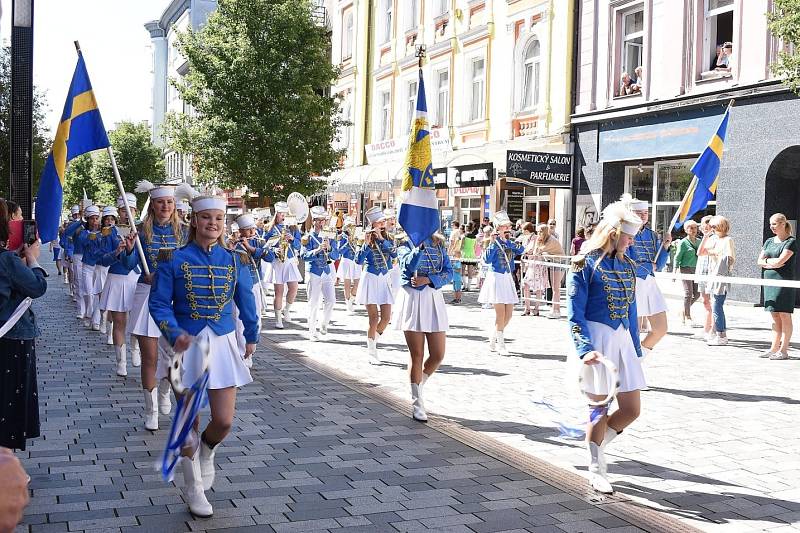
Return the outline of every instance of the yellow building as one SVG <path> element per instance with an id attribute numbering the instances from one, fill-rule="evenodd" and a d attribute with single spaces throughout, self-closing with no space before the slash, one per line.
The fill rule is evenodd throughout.
<path id="1" fill-rule="evenodd" d="M 360 204 L 363 193 L 365 209 L 373 205 L 393 206 L 400 199 L 399 188 L 409 127 L 416 103 L 418 76 L 417 46 L 427 47 L 423 70 L 429 119 L 432 130 L 434 168 L 443 188 L 438 191 L 443 219 L 472 220 L 499 209 L 507 209 L 511 217 L 543 221 L 556 215 L 560 228 L 566 227 L 569 210 L 569 188 L 526 186 L 506 179 L 508 150 L 569 154 L 569 120 L 571 101 L 574 22 L 573 0 L 330 0 L 327 7 L 332 18 L 333 62 L 342 65 L 342 75 L 332 90 L 344 97 L 343 113 L 354 123 L 341 137 L 348 154 L 341 170 L 333 175 L 329 190 L 337 206 Z"/>

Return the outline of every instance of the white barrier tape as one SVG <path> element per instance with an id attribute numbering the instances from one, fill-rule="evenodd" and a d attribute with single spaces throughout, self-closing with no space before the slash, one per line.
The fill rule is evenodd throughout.
<path id="1" fill-rule="evenodd" d="M 800 288 L 800 281 L 774 280 L 770 280 L 759 278 L 753 278 L 733 277 L 675 273 L 665 272 L 659 272 L 655 274 L 658 279 L 673 280 L 689 280 L 706 283 L 712 283 L 714 282 L 755 286 L 783 287 L 790 288 Z"/>

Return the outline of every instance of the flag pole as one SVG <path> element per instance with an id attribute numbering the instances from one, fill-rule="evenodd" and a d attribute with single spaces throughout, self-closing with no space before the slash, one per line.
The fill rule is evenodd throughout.
<path id="1" fill-rule="evenodd" d="M 121 196 L 131 229 L 135 234 L 135 226 L 134 221 L 130 207 L 117 165 L 112 146 L 110 144 L 107 148 L 114 176 Z M 147 264 L 146 257 L 141 242 L 137 233 L 135 237 L 135 247 L 139 255 L 144 274 L 149 276 L 151 273 Z M 79 43 L 76 39 L 74 44 L 79 57 L 82 53 Z"/>
<path id="2" fill-rule="evenodd" d="M 696 188 L 698 180 L 697 176 L 695 174 L 692 180 L 676 212 L 671 221 L 667 231 L 664 235 L 671 234 L 677 222 L 678 217 L 689 198 L 690 193 Z M 734 105 L 736 99 L 731 99 L 726 109 L 724 114 L 729 112 Z M 663 249 L 662 245 L 657 252 L 653 262 L 656 263 Z"/>

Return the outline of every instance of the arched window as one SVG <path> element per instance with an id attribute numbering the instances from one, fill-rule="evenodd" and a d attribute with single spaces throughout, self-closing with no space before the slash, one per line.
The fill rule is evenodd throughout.
<path id="1" fill-rule="evenodd" d="M 536 39 L 534 39 L 526 45 L 522 57 L 522 90 L 520 102 L 520 110 L 526 110 L 534 108 L 538 105 L 539 101 L 540 61 L 540 42 Z"/>
<path id="2" fill-rule="evenodd" d="M 354 25 L 354 18 L 352 10 L 345 13 L 344 24 L 343 46 L 342 51 L 342 58 L 346 60 L 352 57 L 353 49 Z"/>

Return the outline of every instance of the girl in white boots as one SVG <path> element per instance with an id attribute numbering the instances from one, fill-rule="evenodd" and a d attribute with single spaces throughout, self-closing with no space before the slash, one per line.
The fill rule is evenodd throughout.
<path id="1" fill-rule="evenodd" d="M 344 221 L 343 230 L 338 240 L 338 247 L 340 254 L 340 258 L 336 276 L 337 280 L 343 281 L 343 287 L 346 306 L 348 314 L 354 314 L 354 305 L 359 283 L 361 276 L 362 267 L 354 261 L 358 250 L 355 235 L 355 221 L 350 217 L 346 217 Z"/>
<path id="2" fill-rule="evenodd" d="M 614 363 L 619 372 L 619 386 L 616 398 L 619 408 L 609 416 L 607 408 L 588 424 L 587 435 L 590 483 L 596 491 L 609 494 L 614 491 L 608 479 L 604 450 L 619 434 L 640 415 L 640 391 L 647 386 L 641 364 L 642 350 L 637 322 L 636 287 L 636 263 L 624 254 L 641 226 L 641 219 L 621 202 L 615 202 L 603 211 L 602 219 L 592 236 L 583 246 L 585 254 L 573 257 L 571 271 L 568 275 L 568 318 L 577 355 L 591 370 L 587 372 L 584 366 L 584 381 L 582 386 L 586 394 L 595 401 L 602 401 L 610 391 L 605 368 L 600 362 L 604 357 Z"/>
<path id="3" fill-rule="evenodd" d="M 452 280 L 453 269 L 445 247 L 445 238 L 437 233 L 416 247 L 408 240 L 398 247 L 398 254 L 402 283 L 395 308 L 394 327 L 404 332 L 411 359 L 410 375 L 412 402 L 412 418 L 423 423 L 428 419 L 423 398 L 423 389 L 427 381 L 440 365 L 445 355 L 446 335 L 448 328 L 448 316 L 441 288 Z M 423 361 L 427 341 L 429 356 Z"/>

